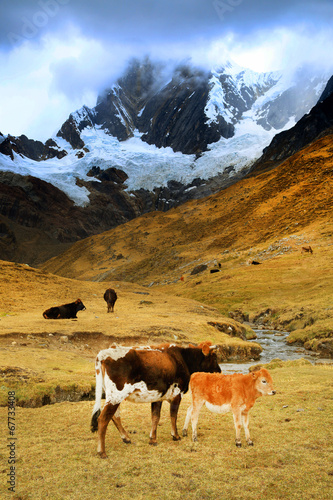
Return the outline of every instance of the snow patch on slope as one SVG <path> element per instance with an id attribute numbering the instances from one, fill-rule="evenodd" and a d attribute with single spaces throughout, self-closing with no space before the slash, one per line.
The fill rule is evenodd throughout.
<path id="1" fill-rule="evenodd" d="M 65 140 L 58 137 L 53 138 L 61 148 L 67 148 L 68 155 L 61 159 L 54 158 L 39 162 L 14 154 L 14 162 L 7 156 L 0 154 L 0 170 L 13 172 L 22 175 L 32 175 L 52 184 L 66 193 L 68 197 L 74 201 L 76 205 L 83 206 L 89 204 L 89 191 L 84 187 L 76 186 L 77 177 L 87 182 L 93 179 L 85 174 L 95 165 L 103 169 L 115 167 L 125 171 L 129 178 L 126 182 L 127 190 L 131 191 L 143 188 L 152 191 L 155 187 L 166 186 L 169 181 L 173 180 L 188 184 L 198 177 L 206 179 L 223 172 L 225 168 L 233 168 L 235 172 L 250 165 L 254 160 L 260 156 L 264 147 L 268 145 L 275 133 L 266 131 L 255 123 L 249 118 L 245 119 L 237 126 L 235 136 L 229 139 L 222 138 L 216 143 L 210 145 L 210 149 L 199 158 L 195 160 L 195 155 L 186 155 L 179 152 L 174 152 L 171 147 L 159 148 L 142 141 L 140 132 L 135 131 L 134 136 L 126 141 L 121 142 L 116 138 L 105 133 L 102 129 L 87 127 L 81 132 L 81 137 L 89 151 L 80 160 L 77 156 L 77 151 L 69 147 Z"/>

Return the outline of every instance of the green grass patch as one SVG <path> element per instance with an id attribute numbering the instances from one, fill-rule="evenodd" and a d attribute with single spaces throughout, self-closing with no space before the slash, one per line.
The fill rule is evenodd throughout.
<path id="1" fill-rule="evenodd" d="M 16 401 L 19 406 L 37 407 L 46 404 L 67 400 L 75 401 L 88 396 L 94 389 L 95 384 L 94 365 L 93 360 L 70 352 L 51 351 L 33 348 L 27 348 L 23 351 L 15 351 L 15 365 L 7 366 L 5 359 L 1 359 L 0 378 L 0 406 L 6 406 L 8 391 L 16 390 Z"/>

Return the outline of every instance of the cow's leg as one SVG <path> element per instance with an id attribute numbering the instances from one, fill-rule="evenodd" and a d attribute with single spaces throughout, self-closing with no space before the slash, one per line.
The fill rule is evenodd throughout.
<path id="1" fill-rule="evenodd" d="M 120 417 L 120 408 L 117 408 L 116 412 L 115 413 L 112 418 L 112 420 L 119 432 L 122 439 L 126 444 L 131 443 L 131 440 L 126 430 L 123 428 Z"/>
<path id="2" fill-rule="evenodd" d="M 242 414 L 243 427 L 244 427 L 245 432 L 245 436 L 247 443 L 249 446 L 253 446 L 253 442 L 250 436 L 249 427 L 249 411 L 244 411 Z"/>
<path id="3" fill-rule="evenodd" d="M 191 416 L 192 434 L 192 439 L 193 441 L 197 441 L 197 425 L 199 414 L 200 411 L 204 403 L 204 401 L 193 401 L 193 404 Z"/>
<path id="4" fill-rule="evenodd" d="M 170 402 L 170 411 L 171 425 L 172 429 L 171 434 L 173 438 L 174 441 L 179 441 L 181 438 L 178 433 L 177 426 L 177 421 L 178 411 L 181 400 L 181 394 L 179 394 L 171 401 Z"/>
<path id="5" fill-rule="evenodd" d="M 158 424 L 160 419 L 160 415 L 162 403 L 162 401 L 152 402 L 151 406 L 152 422 L 152 426 L 150 434 L 150 439 L 149 444 L 154 446 L 157 445 L 156 432 Z"/>
<path id="6" fill-rule="evenodd" d="M 109 422 L 113 417 L 118 408 L 119 404 L 114 405 L 109 403 L 104 406 L 104 407 L 98 419 L 98 446 L 97 451 L 101 458 L 107 458 L 105 450 L 105 436 L 107 428 Z"/>
<path id="7" fill-rule="evenodd" d="M 236 433 L 236 445 L 237 447 L 241 447 L 241 436 L 242 420 L 242 416 L 240 408 L 236 408 L 234 409 L 233 410 L 233 416 Z"/>
<path id="8" fill-rule="evenodd" d="M 183 428 L 182 433 L 184 437 L 188 435 L 187 431 L 188 429 L 189 423 L 191 419 L 192 410 L 193 408 L 192 404 L 191 404 L 188 409 L 187 412 L 186 417 Z"/>

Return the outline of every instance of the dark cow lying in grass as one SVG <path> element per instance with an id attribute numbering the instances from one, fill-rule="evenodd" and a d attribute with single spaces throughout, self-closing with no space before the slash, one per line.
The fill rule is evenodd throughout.
<path id="1" fill-rule="evenodd" d="M 107 308 L 108 308 L 107 312 L 114 312 L 114 305 L 117 299 L 117 295 L 114 289 L 109 288 L 109 289 L 106 290 L 104 294 L 104 299 L 107 303 Z"/>
<path id="2" fill-rule="evenodd" d="M 77 299 L 76 301 L 71 303 L 58 306 L 52 307 L 48 309 L 43 312 L 43 317 L 46 319 L 62 319 L 77 318 L 77 312 L 81 310 L 85 310 L 86 309 L 81 299 Z"/>

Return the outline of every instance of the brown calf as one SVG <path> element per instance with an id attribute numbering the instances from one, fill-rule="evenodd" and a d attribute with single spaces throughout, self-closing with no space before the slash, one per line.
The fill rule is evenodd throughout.
<path id="1" fill-rule="evenodd" d="M 248 445 L 254 445 L 250 437 L 249 426 L 249 411 L 253 406 L 257 398 L 263 395 L 274 395 L 273 384 L 271 376 L 267 370 L 263 368 L 261 370 L 247 374 L 241 374 L 225 375 L 217 373 L 195 373 L 191 376 L 190 383 L 190 387 L 192 395 L 192 403 L 187 412 L 183 430 L 183 436 L 187 436 L 187 431 L 190 419 L 192 424 L 192 437 L 193 441 L 197 441 L 197 425 L 199 413 L 204 403 L 209 410 L 214 412 L 224 414 L 232 410 L 236 432 L 236 446 L 241 447 L 241 427 L 244 427 L 246 440 Z"/>
<path id="2" fill-rule="evenodd" d="M 308 247 L 302 247 L 301 252 L 304 253 L 309 253 L 313 254 L 313 250 L 312 250 L 311 246 L 306 246 Z"/>

